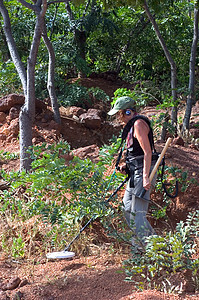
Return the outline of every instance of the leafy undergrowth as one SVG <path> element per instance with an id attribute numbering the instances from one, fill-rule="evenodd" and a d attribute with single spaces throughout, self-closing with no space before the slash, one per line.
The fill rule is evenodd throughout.
<path id="1" fill-rule="evenodd" d="M 160 235 L 156 235 L 148 239 L 146 249 L 142 252 L 138 249 L 132 248 L 129 243 L 131 233 L 127 228 L 123 219 L 120 195 L 115 197 L 113 201 L 108 201 L 112 191 L 119 185 L 124 178 L 122 174 L 114 172 L 110 175 L 108 170 L 113 170 L 112 162 L 120 140 L 116 140 L 111 146 L 106 146 L 101 149 L 99 162 L 95 164 L 88 159 L 82 160 L 76 157 L 68 161 L 70 146 L 61 140 L 58 144 L 35 146 L 31 149 L 32 163 L 32 172 L 9 172 L 1 171 L 1 175 L 8 185 L 7 189 L 1 191 L 0 211 L 1 217 L 1 251 L 8 257 L 21 262 L 26 262 L 38 256 L 44 257 L 47 252 L 63 249 L 74 237 L 84 225 L 92 218 L 96 221 L 83 232 L 77 241 L 73 243 L 70 249 L 80 255 L 92 255 L 92 244 L 101 247 L 105 241 L 112 242 L 113 251 L 125 251 L 130 258 L 126 259 L 123 266 L 128 280 L 133 281 L 138 289 L 157 289 L 166 292 L 182 293 L 184 289 L 194 292 L 198 290 L 198 273 L 199 261 L 198 244 L 199 222 L 199 211 L 188 214 L 186 221 L 179 222 L 174 230 L 164 229 Z M 168 197 L 162 192 L 163 207 L 157 207 L 152 210 L 154 218 L 166 220 L 167 216 L 166 212 L 169 205 Z M 179 180 L 182 188 L 186 190 L 187 176 L 185 172 L 167 167 L 163 180 L 173 180 L 173 171 L 180 173 Z M 1 160 L 16 158 L 12 154 L 9 158 L 9 153 L 1 153 Z M 98 221 L 97 230 L 93 231 L 94 225 Z M 176 283 L 172 280 L 175 276 L 179 279 Z M 160 183 L 157 183 L 157 192 L 160 188 Z M 195 184 L 190 180 L 188 185 Z"/>

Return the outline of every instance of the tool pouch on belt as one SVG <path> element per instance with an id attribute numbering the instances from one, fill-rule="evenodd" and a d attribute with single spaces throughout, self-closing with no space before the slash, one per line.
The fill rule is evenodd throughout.
<path id="1" fill-rule="evenodd" d="M 128 175 L 130 179 L 130 188 L 134 188 L 134 179 L 135 171 L 139 169 L 143 168 L 143 161 L 144 157 L 142 154 L 141 156 L 133 157 L 129 157 L 126 159 L 126 163 L 128 172 Z M 154 152 L 152 155 L 152 160 L 151 164 L 154 165 L 155 165 L 156 161 L 158 160 L 159 156 L 160 153 Z M 161 163 L 162 165 L 162 162 Z"/>
<path id="2" fill-rule="evenodd" d="M 126 166 L 127 164 L 128 175 L 130 182 L 130 188 L 134 188 L 134 180 L 135 168 L 133 164 L 131 163 L 127 163 Z"/>

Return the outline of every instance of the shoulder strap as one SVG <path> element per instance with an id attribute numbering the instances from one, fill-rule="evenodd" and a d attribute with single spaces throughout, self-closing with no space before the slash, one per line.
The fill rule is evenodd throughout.
<path id="1" fill-rule="evenodd" d="M 141 119 L 145 121 L 148 125 L 150 130 L 152 146 L 152 150 L 154 150 L 156 152 L 154 144 L 153 132 L 151 127 L 151 123 L 149 119 L 146 117 L 142 115 L 137 115 L 131 119 L 125 126 L 122 133 L 121 140 L 122 138 L 121 143 L 119 148 L 121 147 L 124 141 L 125 141 L 130 130 L 134 125 L 135 122 L 139 119 Z"/>
<path id="2" fill-rule="evenodd" d="M 122 138 L 122 139 L 121 143 L 123 143 L 124 139 L 125 141 L 130 130 L 133 126 L 136 121 L 136 120 L 141 119 L 142 119 L 142 116 L 138 115 L 137 115 L 131 119 L 125 126 L 123 130 L 121 138 Z"/>

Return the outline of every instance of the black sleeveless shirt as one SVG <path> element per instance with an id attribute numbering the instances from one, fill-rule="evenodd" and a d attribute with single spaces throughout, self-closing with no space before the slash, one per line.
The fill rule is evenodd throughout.
<path id="1" fill-rule="evenodd" d="M 144 155 L 143 149 L 141 147 L 137 139 L 133 136 L 134 132 L 134 123 L 132 127 L 132 132 L 131 132 L 133 140 L 132 144 L 128 147 L 126 155 L 126 158 L 136 157 L 139 156 Z M 152 129 L 150 125 L 150 121 L 145 117 L 143 119 L 143 116 L 137 116 L 136 120 L 138 119 L 142 119 L 146 122 L 149 127 L 149 131 L 148 136 L 151 148 L 152 151 L 153 149 L 153 136 Z"/>

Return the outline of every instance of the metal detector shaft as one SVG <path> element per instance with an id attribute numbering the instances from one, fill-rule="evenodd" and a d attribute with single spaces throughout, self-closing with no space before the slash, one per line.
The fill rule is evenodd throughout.
<path id="1" fill-rule="evenodd" d="M 156 173 L 159 166 L 167 150 L 171 143 L 172 139 L 173 138 L 168 138 L 166 143 L 154 167 L 153 170 L 152 170 L 150 175 L 149 178 L 150 183 L 151 183 L 153 178 Z M 144 188 L 140 196 L 139 197 L 139 198 L 143 198 L 146 192 L 146 191 Z M 149 201 L 151 200 L 146 200 Z"/>
<path id="2" fill-rule="evenodd" d="M 67 251 L 76 239 L 79 238 L 80 235 L 83 230 L 94 220 L 95 216 L 93 215 L 89 221 L 81 228 L 79 232 L 73 239 L 69 244 L 64 250 L 65 251 Z"/>
<path id="3" fill-rule="evenodd" d="M 82 231 L 95 219 L 95 215 L 93 215 L 87 223 L 81 228 L 79 232 L 73 239 L 69 244 L 64 250 L 64 251 L 68 251 L 68 250 L 75 240 L 78 239 Z M 109 202 L 112 197 L 116 195 L 116 194 L 128 180 L 128 177 L 125 178 L 125 179 L 116 189 L 105 202 L 105 203 Z"/>
<path id="4" fill-rule="evenodd" d="M 105 202 L 105 203 L 109 202 L 111 198 L 117 194 L 117 193 L 128 180 L 130 178 L 127 176 L 124 180 L 116 189 Z"/>

